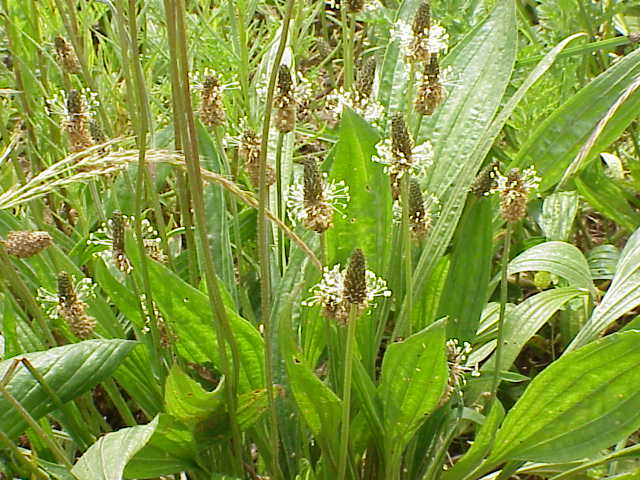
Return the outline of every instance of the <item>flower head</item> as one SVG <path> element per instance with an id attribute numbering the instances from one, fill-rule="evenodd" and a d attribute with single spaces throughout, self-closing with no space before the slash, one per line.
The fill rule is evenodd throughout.
<path id="1" fill-rule="evenodd" d="M 325 174 L 321 174 L 313 161 L 306 161 L 304 169 L 303 181 L 295 183 L 291 186 L 288 193 L 287 206 L 290 210 L 292 221 L 301 223 L 308 229 L 320 233 L 326 231 L 332 224 L 333 213 L 346 205 L 349 199 L 348 188 L 343 182 L 328 182 Z"/>
<path id="2" fill-rule="evenodd" d="M 69 43 L 61 36 L 56 36 L 54 39 L 54 44 L 56 52 L 60 65 L 65 72 L 69 74 L 76 74 L 81 72 L 81 67 L 77 56 Z"/>
<path id="3" fill-rule="evenodd" d="M 202 86 L 201 95 L 200 118 L 203 124 L 210 127 L 216 127 L 224 124 L 226 120 L 226 115 L 222 101 L 222 94 L 223 88 L 217 76 L 212 72 L 205 71 L 205 77 Z"/>
<path id="4" fill-rule="evenodd" d="M 358 92 L 345 92 L 342 87 L 332 94 L 328 95 L 326 105 L 336 118 L 339 118 L 345 108 L 349 108 L 364 118 L 366 121 L 375 125 L 379 124 L 384 114 L 384 107 L 372 98 L 363 96 Z"/>
<path id="5" fill-rule="evenodd" d="M 459 389 L 466 384 L 465 374 L 468 373 L 475 377 L 480 375 L 477 365 L 467 365 L 467 358 L 472 350 L 471 346 L 467 341 L 460 345 L 458 339 L 451 339 L 446 342 L 447 357 L 447 361 L 449 373 L 448 383 L 442 396 L 439 402 L 439 406 L 444 405 L 451 397 L 454 391 Z"/>
<path id="6" fill-rule="evenodd" d="M 322 307 L 322 312 L 325 317 L 337 320 L 343 324 L 347 322 L 351 305 L 356 305 L 358 315 L 362 314 L 369 306 L 373 305 L 377 296 L 388 297 L 392 294 L 387 288 L 386 282 L 369 270 L 364 270 L 364 293 L 361 280 L 354 280 L 356 273 L 348 273 L 348 268 L 342 269 L 339 264 L 329 269 L 325 269 L 321 282 L 311 289 L 312 296 L 302 303 L 308 307 L 319 303 Z M 353 292 L 351 285 L 358 283 L 357 293 Z M 354 295 L 358 302 L 352 302 Z M 347 276 L 351 276 L 352 280 L 346 280 Z M 359 279 L 362 273 L 358 272 Z M 359 272 L 363 269 L 358 267 Z"/>
<path id="7" fill-rule="evenodd" d="M 432 24 L 427 28 L 420 31 L 414 31 L 414 27 L 403 21 L 399 21 L 393 26 L 392 33 L 392 37 L 398 41 L 405 60 L 408 63 L 428 62 L 431 55 L 447 50 L 448 34 L 444 28 L 436 24 Z"/>
<path id="8" fill-rule="evenodd" d="M 530 191 L 538 187 L 540 180 L 534 169 L 530 167 L 521 172 L 518 168 L 512 169 L 506 176 L 502 175 L 498 170 L 494 170 L 494 175 L 497 183 L 496 187 L 491 190 L 491 193 L 496 192 L 500 193 L 500 211 L 501 215 L 507 222 L 512 223 L 518 222 L 526 216 L 526 207 Z"/>
<path id="9" fill-rule="evenodd" d="M 293 84 L 291 74 L 288 67 L 282 63 L 278 72 L 278 78 L 276 95 L 274 99 L 274 103 L 275 113 L 274 117 L 276 128 L 281 132 L 286 133 L 290 132 L 294 129 L 296 121 L 296 109 L 297 105 L 295 100 Z"/>
<path id="10" fill-rule="evenodd" d="M 6 240 L 0 242 L 6 249 L 8 254 L 21 258 L 27 258 L 37 254 L 52 244 L 52 238 L 47 232 L 41 231 L 12 231 L 8 233 Z"/>

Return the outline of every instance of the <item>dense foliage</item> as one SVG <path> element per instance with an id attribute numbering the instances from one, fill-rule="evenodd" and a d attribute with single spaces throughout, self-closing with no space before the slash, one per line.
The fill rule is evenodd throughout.
<path id="1" fill-rule="evenodd" d="M 640 103 L 639 0 L 364 0 L 318 1 L 94 0 L 0 0 L 3 62 L 0 77 L 0 478 L 101 480 L 127 478 L 234 479 L 631 479 L 640 476 L 640 334 L 636 315 L 640 300 L 640 149 L 636 117 Z"/>

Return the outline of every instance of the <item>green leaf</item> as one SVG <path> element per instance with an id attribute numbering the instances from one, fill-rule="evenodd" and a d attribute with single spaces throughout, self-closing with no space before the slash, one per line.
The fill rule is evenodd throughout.
<path id="1" fill-rule="evenodd" d="M 318 379 L 309 366 L 305 364 L 302 355 L 290 351 L 283 354 L 291 393 L 302 417 L 314 436 L 323 436 L 327 438 L 332 438 L 338 430 L 341 416 L 341 401 L 327 386 Z"/>
<path id="2" fill-rule="evenodd" d="M 483 198 L 469 204 L 460 223 L 451 255 L 451 265 L 444 290 L 447 294 L 441 297 L 437 318 L 448 316 L 449 320 L 447 324 L 447 338 L 456 338 L 462 341 L 472 341 L 475 336 L 483 308 L 486 302 L 487 286 L 489 280 L 493 250 L 492 208 L 489 199 Z"/>
<path id="3" fill-rule="evenodd" d="M 626 194 L 623 188 L 605 174 L 600 162 L 593 162 L 586 168 L 585 168 L 575 180 L 578 190 L 588 203 L 606 217 L 616 222 L 626 230 L 632 232 L 640 222 L 640 215 L 629 203 L 625 198 Z"/>
<path id="4" fill-rule="evenodd" d="M 391 199 L 389 179 L 380 163 L 372 161 L 378 136 L 375 130 L 353 111 L 345 108 L 341 117 L 339 140 L 335 148 L 335 156 L 329 177 L 331 181 L 343 181 L 349 188 L 350 198 L 344 211 L 345 217 L 338 214 L 334 215 L 334 226 L 326 232 L 328 264 L 344 263 L 355 248 L 361 248 L 373 270 L 378 272 L 382 270 L 385 254 L 389 252 L 388 238 L 391 224 Z"/>
<path id="5" fill-rule="evenodd" d="M 586 295 L 586 291 L 568 287 L 544 291 L 527 299 L 516 307 L 507 311 L 504 324 L 503 345 L 501 356 L 501 368 L 503 372 L 509 369 L 526 343 L 552 316 L 568 302 L 577 297 Z M 495 354 L 485 362 L 481 369 L 482 375 L 472 380 L 469 386 L 468 398 L 478 398 L 480 394 L 488 389 L 491 382 L 491 373 L 495 367 Z"/>
<path id="6" fill-rule="evenodd" d="M 72 469 L 72 473 L 80 480 L 121 480 L 126 465 L 135 454 L 142 449 L 152 436 L 158 424 L 158 416 L 149 424 L 126 428 L 107 434 L 101 438 L 85 452 Z"/>
<path id="7" fill-rule="evenodd" d="M 594 280 L 611 280 L 615 273 L 616 267 L 619 261 L 620 253 L 619 249 L 613 245 L 606 244 L 596 246 L 587 253 L 587 259 L 591 271 L 591 275 Z"/>
<path id="8" fill-rule="evenodd" d="M 628 240 L 618 262 L 617 269 L 610 286 L 603 298 L 593 311 L 591 317 L 567 348 L 566 352 L 573 350 L 591 341 L 621 316 L 640 305 L 640 230 L 636 230 Z"/>
<path id="9" fill-rule="evenodd" d="M 498 134 L 506 118 L 500 120 L 501 124 L 495 124 L 494 118 L 509 80 L 514 63 L 517 39 L 514 2 L 510 0 L 501 0 L 487 19 L 470 33 L 447 57 L 443 63 L 443 67 L 450 66 L 456 77 L 456 87 L 452 88 L 444 103 L 429 121 L 424 121 L 419 139 L 427 138 L 434 143 L 434 162 L 427 185 L 427 191 L 435 194 L 441 202 L 442 209 L 426 241 L 415 272 L 414 289 L 419 292 L 431 271 L 448 246 L 463 210 L 469 189 L 494 139 Z"/>
<path id="10" fill-rule="evenodd" d="M 169 269 L 156 262 L 147 262 L 153 298 L 177 337 L 176 348 L 179 354 L 189 361 L 200 363 L 212 362 L 219 368 L 218 347 L 208 298 L 204 293 L 185 282 Z M 236 313 L 227 293 L 223 292 L 223 299 L 231 326 L 240 354 L 240 367 L 239 390 L 244 392 L 263 387 L 263 342 L 259 333 L 251 324 Z M 131 254 L 132 263 L 136 269 L 137 262 Z"/>
<path id="11" fill-rule="evenodd" d="M 224 393 L 222 389 L 222 381 L 216 390 L 211 392 L 206 391 L 194 380 L 185 373 L 176 365 L 173 365 L 170 370 L 166 381 L 165 390 L 165 398 L 166 412 L 188 426 L 194 426 L 199 422 L 204 420 L 213 412 L 219 409 L 224 410 L 223 406 L 224 402 Z"/>
<path id="12" fill-rule="evenodd" d="M 512 166 L 517 167 L 527 167 L 533 165 L 542 178 L 540 189 L 547 190 L 558 182 L 598 123 L 632 83 L 636 80 L 640 70 L 640 51 L 636 50 L 623 58 L 612 66 L 573 96 L 548 117 L 532 134 L 520 150 Z M 602 151 L 617 138 L 637 115 L 637 111 L 640 104 L 640 94 L 636 90 L 624 103 L 607 123 L 603 131 L 598 137 L 591 151 L 595 153 Z"/>
<path id="13" fill-rule="evenodd" d="M 197 450 L 191 431 L 183 424 L 169 415 L 162 413 L 157 416 L 158 423 L 152 436 L 144 447 L 127 463 L 124 474 L 125 478 L 148 478 L 188 471 L 194 472 L 199 470 L 195 458 Z"/>
<path id="14" fill-rule="evenodd" d="M 534 379 L 508 414 L 497 436 L 492 454 L 487 463 L 495 464 L 508 460 L 521 460 L 551 462 L 559 462 L 579 459 L 590 456 L 626 437 L 640 426 L 640 409 L 636 408 L 640 400 L 640 392 L 637 388 L 640 378 L 640 331 L 630 331 L 609 336 L 568 354 L 553 363 Z"/>
<path id="15" fill-rule="evenodd" d="M 567 241 L 571 232 L 573 223 L 578 209 L 578 194 L 574 191 L 569 192 L 560 192 L 554 193 L 545 198 L 539 223 L 548 240 L 563 241 Z"/>
<path id="16" fill-rule="evenodd" d="M 389 345 L 383 359 L 379 393 L 383 405 L 385 434 L 385 443 L 396 448 L 402 449 L 424 421 L 426 416 L 435 409 L 444 391 L 448 378 L 448 369 L 446 361 L 445 344 L 446 322 L 441 320 L 400 342 Z"/>
<path id="17" fill-rule="evenodd" d="M 558 241 L 551 241 L 533 246 L 519 255 L 509 263 L 508 270 L 509 275 L 528 271 L 532 272 L 545 271 L 564 278 L 570 286 L 587 290 L 595 295 L 595 292 L 588 263 L 581 251 L 572 244 Z"/>
<path id="18" fill-rule="evenodd" d="M 463 456 L 456 462 L 452 468 L 444 473 L 443 480 L 458 480 L 466 478 L 469 473 L 474 469 L 480 465 L 485 455 L 489 452 L 499 426 L 505 414 L 504 408 L 500 402 L 496 401 L 493 405 L 482 426 L 477 430 L 471 446 Z"/>
<path id="19" fill-rule="evenodd" d="M 58 395 L 62 402 L 67 402 L 86 392 L 99 383 L 110 377 L 120 363 L 136 344 L 136 342 L 123 340 L 88 340 L 74 344 L 52 348 L 46 351 L 25 354 L 20 358 L 26 358 L 44 378 L 49 387 Z M 25 367 L 20 366 L 5 388 L 36 420 L 55 409 L 54 403 L 37 381 Z M 15 438 L 27 428 L 26 423 L 17 414 L 4 398 L 0 396 L 0 429 L 10 438 Z M 0 362 L 0 379 L 4 376 L 15 359 Z"/>

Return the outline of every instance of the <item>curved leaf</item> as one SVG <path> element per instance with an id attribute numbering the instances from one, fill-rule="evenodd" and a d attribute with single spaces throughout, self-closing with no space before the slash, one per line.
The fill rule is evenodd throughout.
<path id="1" fill-rule="evenodd" d="M 640 400 L 640 392 L 637 388 L 640 378 L 640 331 L 630 331 L 609 336 L 564 356 L 552 364 L 533 380 L 523 395 L 509 412 L 496 438 L 492 456 L 486 461 L 493 464 L 507 460 L 520 460 L 554 462 L 568 461 L 590 456 L 624 438 L 640 426 L 640 409 L 636 408 Z"/>
<path id="2" fill-rule="evenodd" d="M 513 163 L 513 167 L 526 167 L 533 165 L 542 178 L 540 189 L 547 190 L 559 181 L 566 169 L 572 162 L 598 123 L 635 80 L 640 72 L 640 51 L 636 50 L 623 58 L 591 82 L 561 106 L 541 124 L 522 147 Z M 621 134 L 628 125 L 637 115 L 637 111 L 640 104 L 640 93 L 635 91 L 615 113 L 597 139 L 591 151 L 596 153 L 601 151 Z"/>
<path id="3" fill-rule="evenodd" d="M 572 227 L 578 208 L 578 196 L 575 191 L 554 193 L 545 198 L 539 223 L 545 234 L 547 240 L 563 241 L 567 241 L 571 232 Z"/>
<path id="4" fill-rule="evenodd" d="M 487 19 L 470 33 L 444 60 L 443 67 L 450 66 L 456 79 L 456 86 L 452 88 L 444 103 L 429 121 L 425 119 L 419 140 L 429 138 L 434 144 L 435 161 L 428 180 L 427 191 L 434 193 L 441 201 L 442 209 L 426 241 L 415 272 L 414 291 L 420 291 L 431 271 L 445 251 L 455 230 L 465 204 L 468 191 L 495 137 L 502 126 L 492 123 L 509 80 L 514 63 L 517 40 L 514 2 L 510 0 L 501 0 Z"/>
<path id="5" fill-rule="evenodd" d="M 72 473 L 80 480 L 120 480 L 127 464 L 146 444 L 154 433 L 158 423 L 158 416 L 150 424 L 126 428 L 107 434 L 101 438 L 85 452 L 72 469 Z"/>
<path id="6" fill-rule="evenodd" d="M 113 340 L 89 340 L 70 345 L 53 348 L 46 351 L 30 353 L 20 356 L 27 359 L 44 378 L 47 384 L 64 403 L 72 400 L 112 375 L 120 363 L 136 344 L 136 342 L 117 339 Z M 7 390 L 36 420 L 55 409 L 54 403 L 37 381 L 26 368 L 20 366 L 6 386 Z M 27 425 L 16 413 L 2 396 L 0 398 L 0 429 L 10 438 L 16 437 L 26 429 Z M 0 362 L 0 377 L 2 379 L 16 358 Z"/>
<path id="7" fill-rule="evenodd" d="M 595 294 L 595 288 L 592 282 L 591 275 L 588 263 L 581 251 L 576 247 L 568 243 L 557 241 L 550 241 L 532 247 L 519 255 L 509 263 L 508 270 L 509 275 L 527 271 L 545 271 L 561 277 L 568 281 L 570 286 L 586 289 Z"/>
<path id="8" fill-rule="evenodd" d="M 622 315 L 635 308 L 640 304 L 640 228 L 629 239 L 619 259 L 616 271 L 609 288 L 599 304 L 594 309 L 590 318 L 568 347 L 565 353 L 573 350 L 591 341 Z"/>

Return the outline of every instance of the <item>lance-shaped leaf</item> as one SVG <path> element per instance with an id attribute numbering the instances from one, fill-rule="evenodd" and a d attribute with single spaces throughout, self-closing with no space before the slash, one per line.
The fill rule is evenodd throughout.
<path id="1" fill-rule="evenodd" d="M 557 241 L 550 241 L 532 247 L 519 255 L 509 263 L 508 270 L 509 275 L 529 271 L 545 271 L 564 278 L 570 286 L 587 290 L 594 294 L 595 292 L 588 263 L 581 251 L 576 247 L 568 243 Z"/>
<path id="2" fill-rule="evenodd" d="M 335 156 L 331 169 L 330 180 L 338 182 L 343 180 L 349 188 L 349 198 L 343 215 L 334 214 L 334 226 L 326 232 L 328 264 L 344 263 L 355 248 L 362 248 L 374 271 L 381 271 L 385 254 L 390 247 L 388 239 L 391 222 L 391 199 L 389 179 L 382 165 L 371 160 L 375 151 L 374 147 L 379 138 L 375 130 L 353 111 L 345 108 L 341 118 L 339 140 L 335 148 Z"/>
<path id="3" fill-rule="evenodd" d="M 551 462 L 560 462 L 580 459 L 592 455 L 626 437 L 640 426 L 640 411 L 637 407 L 640 400 L 640 392 L 637 387 L 640 381 L 640 331 L 629 331 L 608 336 L 560 358 L 535 378 L 508 414 L 497 435 L 492 454 L 486 463 L 495 464 L 507 460 L 521 460 Z"/>
<path id="4" fill-rule="evenodd" d="M 605 329 L 622 315 L 640 305 L 640 229 L 629 238 L 618 262 L 616 272 L 609 288 L 601 301 L 594 310 L 590 318 L 568 347 L 565 353 L 584 345 L 594 339 Z"/>
<path id="5" fill-rule="evenodd" d="M 48 386 L 55 392 L 62 402 L 67 402 L 86 392 L 103 380 L 109 378 L 124 358 L 136 344 L 134 341 L 119 340 L 89 340 L 74 344 L 50 349 L 46 351 L 25 354 L 20 357 L 28 360 L 43 377 Z M 54 403 L 42 387 L 26 368 L 20 365 L 5 388 L 36 420 L 55 409 Z M 11 406 L 4 397 L 0 395 L 0 429 L 10 438 L 16 437 L 26 429 L 27 425 Z M 0 378 L 3 378 L 16 358 L 0 362 Z"/>
<path id="6" fill-rule="evenodd" d="M 435 409 L 444 391 L 448 378 L 448 369 L 446 359 L 445 344 L 446 322 L 441 320 L 400 342 L 389 345 L 384 355 L 379 389 L 384 411 L 385 442 L 401 449 L 425 420 L 425 416 Z"/>

